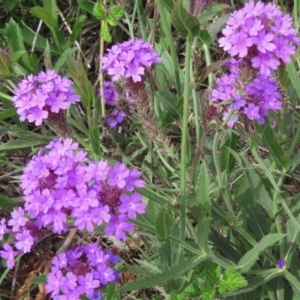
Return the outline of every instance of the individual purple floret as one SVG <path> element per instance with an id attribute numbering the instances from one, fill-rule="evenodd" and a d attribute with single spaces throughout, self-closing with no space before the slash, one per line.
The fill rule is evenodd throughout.
<path id="1" fill-rule="evenodd" d="M 80 296 L 84 295 L 95 300 L 97 295 L 98 299 L 102 299 L 101 292 L 104 286 L 111 283 L 115 283 L 120 279 L 120 275 L 113 267 L 118 261 L 115 260 L 116 256 L 111 254 L 109 250 L 104 251 L 99 247 L 97 243 L 90 245 L 87 244 L 73 247 L 73 249 L 60 254 L 53 258 L 53 267 L 47 278 L 46 290 L 49 294 L 51 291 L 53 298 L 61 299 L 65 296 L 69 299 L 80 299 Z"/>
<path id="2" fill-rule="evenodd" d="M 26 79 L 22 80 L 14 90 L 15 96 L 11 99 L 17 110 L 18 115 L 19 113 L 21 121 L 27 120 L 30 122 L 34 122 L 37 126 L 41 124 L 44 119 L 47 119 L 49 114 L 57 113 L 61 110 L 65 110 L 72 104 L 80 100 L 80 96 L 76 95 L 74 88 L 72 86 L 72 81 L 65 77 L 62 77 L 53 70 L 48 70 L 45 72 L 41 72 L 37 75 L 29 75 Z"/>
<path id="3" fill-rule="evenodd" d="M 134 224 L 130 222 L 128 218 L 136 218 L 136 213 L 145 213 L 145 205 L 141 203 L 141 196 L 134 191 L 135 187 L 144 187 L 144 182 L 141 178 L 141 173 L 135 169 L 129 170 L 124 164 L 118 163 L 114 166 L 109 165 L 107 161 L 93 162 L 88 163 L 85 152 L 78 149 L 78 144 L 71 139 L 56 139 L 46 147 L 48 151 L 37 153 L 24 169 L 20 184 L 24 191 L 25 211 L 34 221 L 35 225 L 41 229 L 51 228 L 54 233 L 60 234 L 68 230 L 70 221 L 80 230 L 93 231 L 95 225 L 99 226 L 104 223 L 108 227 L 113 221 L 115 230 L 119 230 L 115 223 L 119 221 L 123 223 L 124 232 L 117 235 L 125 239 L 125 232 L 133 230 Z M 130 212 L 124 211 L 124 200 L 131 207 Z M 14 227 L 19 225 L 13 218 L 9 224 Z M 114 230 L 110 229 L 109 233 L 114 234 Z M 21 214 L 18 210 L 13 215 Z"/>
<path id="4" fill-rule="evenodd" d="M 124 120 L 126 116 L 126 114 L 122 111 L 121 111 L 116 108 L 115 108 L 106 119 L 106 120 L 108 124 L 111 129 L 115 128 L 118 124 L 121 124 Z"/>
<path id="5" fill-rule="evenodd" d="M 112 82 L 108 81 L 104 81 L 103 84 L 103 88 L 105 104 L 111 106 L 115 106 L 117 97 L 118 97 L 118 93 L 116 92 Z M 98 97 L 100 97 L 100 90 L 98 90 Z"/>
<path id="6" fill-rule="evenodd" d="M 275 80 L 267 76 L 259 75 L 255 76 L 254 79 L 248 78 L 249 81 L 242 79 L 244 70 L 238 68 L 238 64 L 242 64 L 242 62 L 231 59 L 229 62 L 230 71 L 229 75 L 225 74 L 219 79 L 216 82 L 212 89 L 210 100 L 214 103 L 222 103 L 225 111 L 223 115 L 224 120 L 230 111 L 233 110 L 233 115 L 227 124 L 230 128 L 236 122 L 239 116 L 245 116 L 250 120 L 256 120 L 259 124 L 263 124 L 265 122 L 265 118 L 269 113 L 269 111 L 277 111 L 281 109 L 282 104 L 279 100 L 281 95 L 278 91 L 278 87 Z"/>
<path id="7" fill-rule="evenodd" d="M 296 53 L 296 48 L 299 44 L 299 39 L 296 35 L 296 31 L 292 26 L 292 19 L 288 14 L 283 14 L 277 6 L 271 3 L 265 4 L 259 1 L 255 4 L 253 0 L 250 0 L 243 8 L 231 14 L 227 21 L 227 25 L 222 32 L 224 36 L 219 41 L 220 46 L 232 56 L 238 56 L 242 58 L 250 60 L 253 68 L 258 69 L 260 74 L 268 77 L 273 71 L 277 70 L 281 63 L 290 63 L 290 56 Z"/>
<path id="8" fill-rule="evenodd" d="M 6 263 L 8 268 L 10 268 L 10 269 L 14 267 L 14 260 L 15 256 L 21 253 L 20 251 L 14 251 L 12 247 L 7 243 L 3 243 L 5 244 L 3 246 L 4 250 L 0 251 L 0 256 L 5 259 L 7 259 L 7 263 Z"/>
<path id="9" fill-rule="evenodd" d="M 280 258 L 280 259 L 277 260 L 277 265 L 279 269 L 280 269 L 284 268 L 285 264 L 285 260 Z"/>
<path id="10" fill-rule="evenodd" d="M 102 62 L 103 66 L 101 71 L 107 71 L 109 75 L 111 75 L 113 81 L 116 81 L 123 77 L 127 78 L 131 78 L 133 82 L 137 82 L 141 81 L 143 76 L 145 72 L 145 68 L 150 66 L 161 61 L 156 52 L 153 48 L 152 45 L 140 39 L 131 40 L 114 45 L 111 49 L 108 49 L 107 54 L 103 57 Z"/>

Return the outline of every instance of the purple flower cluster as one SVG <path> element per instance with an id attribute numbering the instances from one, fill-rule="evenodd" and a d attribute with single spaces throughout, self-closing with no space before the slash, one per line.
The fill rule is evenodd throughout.
<path id="1" fill-rule="evenodd" d="M 137 213 L 145 213 L 145 205 L 141 203 L 142 196 L 134 191 L 134 187 L 144 187 L 144 182 L 141 178 L 141 173 L 135 169 L 129 170 L 124 164 L 120 163 L 110 166 L 107 161 L 92 162 L 88 163 L 86 157 L 86 152 L 78 150 L 78 144 L 69 139 L 55 139 L 47 146 L 48 152 L 44 153 L 40 151 L 27 165 L 21 178 L 21 186 L 24 192 L 25 210 L 31 218 L 35 219 L 35 225 L 39 228 L 46 228 L 51 227 L 54 233 L 60 233 L 68 230 L 70 221 L 74 221 L 74 226 L 81 230 L 93 231 L 95 224 L 99 226 L 106 222 L 105 231 L 106 235 L 114 235 L 118 239 L 126 239 L 125 232 L 134 230 L 134 224 L 129 222 L 128 218 L 136 218 Z"/>
<path id="2" fill-rule="evenodd" d="M 260 124 L 264 124 L 264 119 L 268 114 L 270 110 L 276 111 L 281 109 L 282 104 L 279 100 L 281 96 L 280 94 L 275 80 L 267 76 L 262 75 L 258 75 L 249 83 L 241 79 L 242 75 L 239 66 L 243 62 L 232 59 L 226 64 L 231 68 L 229 74 L 225 74 L 221 78 L 217 80 L 212 90 L 210 101 L 222 103 L 226 106 L 226 110 L 222 117 L 226 118 L 231 109 L 234 113 L 227 124 L 230 128 L 237 120 L 239 115 L 245 116 L 250 120 L 255 120 Z"/>
<path id="3" fill-rule="evenodd" d="M 80 100 L 79 96 L 75 94 L 75 90 L 72 86 L 72 81 L 65 77 L 62 77 L 52 70 L 48 70 L 45 72 L 40 72 L 37 76 L 33 75 L 29 75 L 26 79 L 22 80 L 14 90 L 15 95 L 12 100 L 13 104 L 17 109 L 17 113 L 19 114 L 22 121 L 27 120 L 30 122 L 35 122 L 35 125 L 41 125 L 43 119 L 47 119 L 49 113 L 57 113 L 61 110 L 66 110 L 71 104 Z"/>
<path id="4" fill-rule="evenodd" d="M 113 46 L 102 59 L 103 66 L 101 71 L 107 71 L 109 75 L 113 76 L 111 80 L 115 81 L 119 80 L 121 77 L 130 78 L 135 82 L 141 81 L 145 71 L 145 68 L 150 66 L 161 61 L 156 52 L 153 48 L 152 45 L 140 39 L 136 39 L 134 40 L 130 40 L 126 42 L 120 43 Z"/>
<path id="5" fill-rule="evenodd" d="M 126 117 L 126 116 L 125 112 L 121 111 L 115 107 L 117 98 L 119 97 L 119 94 L 116 92 L 112 82 L 108 81 L 104 81 L 103 86 L 105 104 L 110 107 L 114 108 L 113 110 L 106 119 L 107 123 L 111 129 L 115 128 L 117 125 L 122 123 Z M 100 96 L 100 90 L 97 95 Z"/>
<path id="6" fill-rule="evenodd" d="M 241 58 L 248 58 L 251 62 L 253 68 L 258 69 L 260 74 L 268 76 L 279 67 L 281 63 L 289 63 L 291 55 L 295 54 L 296 48 L 299 44 L 299 39 L 296 35 L 296 31 L 292 26 L 292 19 L 288 14 L 283 14 L 277 6 L 271 3 L 265 5 L 260 1 L 255 4 L 253 0 L 250 0 L 243 8 L 233 13 L 227 21 L 227 25 L 222 32 L 224 36 L 219 41 L 221 47 L 233 57 L 238 56 Z"/>
<path id="7" fill-rule="evenodd" d="M 40 240 L 43 236 L 44 232 L 40 231 L 37 226 L 26 217 L 25 218 L 25 213 L 23 208 L 19 207 L 19 208 L 14 210 L 11 214 L 11 219 L 7 222 L 3 217 L 0 223 L 0 240 L 4 240 L 5 235 L 9 234 L 13 239 L 13 246 L 9 245 L 6 241 L 3 245 L 3 250 L 0 251 L 0 256 L 7 260 L 7 268 L 14 268 L 14 260 L 15 256 L 22 253 L 26 253 L 30 252 L 32 247 L 36 241 Z"/>
<path id="8" fill-rule="evenodd" d="M 114 256 L 110 250 L 103 251 L 96 242 L 90 245 L 86 244 L 73 247 L 73 249 L 60 254 L 53 258 L 51 271 L 48 275 L 46 289 L 47 293 L 52 292 L 52 298 L 59 300 L 80 299 L 80 296 L 83 295 L 96 300 L 102 299 L 101 293 L 101 289 L 108 284 L 115 283 L 120 279 L 120 274 L 111 267 L 119 262 L 119 257 L 115 255 Z"/>

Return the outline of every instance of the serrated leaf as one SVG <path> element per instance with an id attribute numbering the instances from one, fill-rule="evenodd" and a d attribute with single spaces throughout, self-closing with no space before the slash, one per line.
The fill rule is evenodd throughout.
<path id="1" fill-rule="evenodd" d="M 193 281 L 192 282 L 192 283 L 187 286 L 184 290 L 182 294 L 187 297 L 199 297 L 201 293 L 201 291 L 199 287 L 199 285 L 197 281 L 197 279 Z M 185 297 L 184 299 L 186 299 Z"/>
<path id="2" fill-rule="evenodd" d="M 106 20 L 106 15 L 105 13 L 102 5 L 98 3 L 96 3 L 93 9 L 93 14 L 98 20 L 102 21 Z"/>
<path id="3" fill-rule="evenodd" d="M 104 22 L 102 25 L 100 32 L 101 36 L 104 40 L 104 41 L 109 42 L 113 41 L 112 40 L 112 38 L 110 34 L 109 29 L 107 22 Z"/>
<path id="4" fill-rule="evenodd" d="M 221 274 L 221 266 L 215 263 L 213 263 L 208 267 L 204 268 L 202 272 L 202 276 L 205 277 L 206 280 L 209 281 L 210 285 L 213 286 L 217 284 L 219 282 Z"/>
<path id="5" fill-rule="evenodd" d="M 166 239 L 170 232 L 172 225 L 173 221 L 168 211 L 165 207 L 162 207 L 157 216 L 156 221 L 156 236 L 159 241 L 163 241 Z"/>
<path id="6" fill-rule="evenodd" d="M 238 268 L 242 274 L 250 270 L 250 268 L 254 265 L 256 261 L 259 257 L 262 251 L 273 245 L 286 236 L 286 234 L 270 234 L 268 235 L 263 237 L 259 243 L 258 243 L 241 258 L 237 266 L 237 270 Z"/>
<path id="7" fill-rule="evenodd" d="M 100 143 L 100 130 L 99 126 L 92 128 L 90 136 L 92 146 L 93 150 L 93 151 L 96 155 L 100 156 L 101 152 Z"/>
<path id="8" fill-rule="evenodd" d="M 247 282 L 243 276 L 242 276 L 233 269 L 234 268 L 230 268 L 226 270 L 219 286 L 219 293 L 222 294 L 228 291 L 233 291 L 238 289 L 247 285 Z"/>
<path id="9" fill-rule="evenodd" d="M 113 15 L 112 16 L 108 15 L 108 21 L 109 25 L 113 26 L 117 25 L 116 19 L 117 20 L 118 20 L 122 18 L 124 12 L 121 6 L 114 5 L 109 8 L 109 12 Z"/>
<path id="10" fill-rule="evenodd" d="M 189 271 L 207 258 L 207 256 L 199 256 L 197 255 L 193 257 L 180 264 L 173 267 L 162 273 L 149 277 L 139 279 L 135 281 L 129 282 L 122 287 L 120 288 L 120 292 L 123 292 L 137 289 L 148 288 L 161 284 L 164 284 L 173 279 L 178 277 L 183 274 Z"/>
<path id="11" fill-rule="evenodd" d="M 216 292 L 216 289 L 212 286 L 206 286 L 201 289 L 201 291 L 202 299 L 205 300 L 211 300 L 213 299 Z"/>
<path id="12" fill-rule="evenodd" d="M 172 13 L 172 22 L 174 26 L 181 36 L 181 37 L 185 38 L 190 34 L 193 36 L 197 36 L 199 33 L 200 27 L 199 22 L 196 17 L 191 14 L 185 9 L 180 1 L 178 1 L 175 5 L 174 9 Z"/>
<path id="13" fill-rule="evenodd" d="M 9 198 L 3 195 L 0 195 L 0 207 L 5 210 L 5 211 L 10 212 L 14 210 L 14 208 L 18 207 L 18 205 Z"/>
<path id="14" fill-rule="evenodd" d="M 34 7 L 30 9 L 30 13 L 35 17 L 42 20 L 44 22 L 51 28 L 54 29 L 58 29 L 58 25 L 57 20 L 56 21 L 53 17 L 45 8 L 41 7 Z"/>

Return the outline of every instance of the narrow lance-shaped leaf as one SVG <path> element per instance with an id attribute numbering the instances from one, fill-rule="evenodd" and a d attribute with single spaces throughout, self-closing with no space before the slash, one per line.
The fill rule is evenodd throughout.
<path id="1" fill-rule="evenodd" d="M 175 266 L 160 274 L 156 274 L 150 277 L 147 277 L 139 279 L 135 281 L 130 282 L 121 287 L 120 290 L 122 292 L 138 289 L 145 288 L 149 288 L 157 285 L 166 283 L 171 280 L 178 277 L 183 274 L 189 271 L 196 266 L 206 259 L 207 257 L 206 255 L 200 256 L 196 255 L 180 264 Z"/>
<path id="2" fill-rule="evenodd" d="M 169 213 L 167 209 L 164 207 L 162 207 L 162 208 L 159 212 L 156 219 L 156 236 L 159 241 L 164 241 L 167 237 L 169 234 L 173 223 L 172 218 Z"/>
<path id="3" fill-rule="evenodd" d="M 209 176 L 205 162 L 203 162 L 201 166 L 200 171 L 198 177 L 196 191 L 198 203 L 198 231 L 199 245 L 200 249 L 207 253 L 208 250 L 208 237 L 210 230 L 210 226 L 212 218 L 211 217 L 211 200 L 209 194 L 210 176 Z"/>
<path id="4" fill-rule="evenodd" d="M 260 255 L 262 251 L 278 242 L 278 241 L 286 236 L 285 234 L 270 234 L 264 237 L 263 237 L 261 241 L 257 244 L 242 257 L 239 262 L 237 267 L 240 271 L 242 273 L 249 271 L 252 266 L 253 266 Z"/>

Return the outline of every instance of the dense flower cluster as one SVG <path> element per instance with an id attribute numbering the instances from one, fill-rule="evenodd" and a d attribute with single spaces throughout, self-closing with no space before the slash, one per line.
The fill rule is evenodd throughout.
<path id="1" fill-rule="evenodd" d="M 96 242 L 90 245 L 86 244 L 75 247 L 65 253 L 61 253 L 52 260 L 52 267 L 51 271 L 48 275 L 47 280 L 46 291 L 52 293 L 52 298 L 56 300 L 67 300 L 71 299 L 75 300 L 80 299 L 80 295 L 86 295 L 89 299 L 102 300 L 101 292 L 101 288 L 111 283 L 115 283 L 119 280 L 120 274 L 111 267 L 119 262 L 119 257 L 112 254 L 110 250 L 103 251 Z"/>
<path id="2" fill-rule="evenodd" d="M 129 170 L 123 163 L 117 163 L 113 166 L 109 165 L 107 161 L 93 162 L 87 163 L 86 152 L 78 150 L 78 144 L 69 139 L 55 139 L 46 148 L 50 149 L 46 154 L 41 151 L 31 160 L 24 170 L 20 184 L 24 192 L 25 210 L 31 218 L 36 219 L 35 224 L 40 228 L 51 226 L 53 232 L 58 234 L 69 229 L 67 224 L 71 217 L 74 221 L 74 226 L 81 230 L 85 229 L 92 233 L 94 226 L 106 223 L 105 232 L 109 235 L 114 235 L 119 239 L 126 239 L 125 232 L 134 230 L 134 224 L 128 221 L 129 218 L 136 218 L 136 213 L 144 213 L 145 205 L 141 203 L 142 196 L 134 191 L 134 187 L 144 187 L 144 182 L 141 178 L 141 173 L 135 169 Z"/>
<path id="3" fill-rule="evenodd" d="M 7 222 L 3 217 L 0 223 L 0 240 L 4 240 L 4 236 L 8 234 L 12 236 L 14 241 L 12 246 L 5 242 L 3 245 L 3 250 L 0 251 L 0 256 L 7 260 L 7 268 L 14 268 L 14 262 L 15 256 L 22 253 L 26 253 L 30 252 L 32 247 L 36 241 L 40 240 L 44 235 L 45 232 L 41 231 L 36 225 L 25 216 L 24 208 L 19 207 L 19 208 L 14 210 L 11 214 L 11 219 Z"/>
<path id="4" fill-rule="evenodd" d="M 104 81 L 103 84 L 103 88 L 105 104 L 110 108 L 113 108 L 113 110 L 106 119 L 106 121 L 108 125 L 111 129 L 115 128 L 117 125 L 122 123 L 126 117 L 126 113 L 122 111 L 115 107 L 117 99 L 120 95 L 116 92 L 112 82 L 108 81 Z M 98 91 L 98 95 L 100 98 L 100 91 Z"/>
<path id="5" fill-rule="evenodd" d="M 232 127 L 235 122 L 238 118 L 238 115 L 245 115 L 250 120 L 255 120 L 260 124 L 264 124 L 264 119 L 268 114 L 270 110 L 276 111 L 281 109 L 282 104 L 279 100 L 281 95 L 280 94 L 275 80 L 263 75 L 258 75 L 249 83 L 246 81 L 241 79 L 240 73 L 242 72 L 239 67 L 242 62 L 231 59 L 227 64 L 230 68 L 229 74 L 226 74 L 216 81 L 215 86 L 213 87 L 210 100 L 214 103 L 217 102 L 222 103 L 226 106 L 226 111 L 223 116 L 225 118 L 232 109 L 234 114 L 226 125 Z"/>
<path id="6" fill-rule="evenodd" d="M 48 70 L 45 72 L 40 72 L 37 76 L 33 75 L 29 75 L 26 79 L 22 80 L 14 90 L 15 95 L 12 100 L 22 121 L 27 120 L 30 122 L 35 122 L 35 125 L 40 125 L 44 119 L 47 119 L 49 113 L 57 113 L 61 110 L 66 110 L 71 104 L 80 100 L 79 96 L 75 94 L 75 90 L 72 86 L 72 81 L 65 77 L 62 77 L 52 70 Z"/>
<path id="7" fill-rule="evenodd" d="M 109 75 L 113 76 L 111 80 L 116 81 L 123 77 L 128 78 L 132 78 L 133 82 L 138 82 L 142 80 L 142 75 L 144 75 L 145 69 L 153 64 L 161 61 L 156 52 L 153 48 L 152 45 L 140 39 L 131 40 L 114 45 L 102 59 L 103 66 L 101 71 L 107 71 Z"/>
<path id="8" fill-rule="evenodd" d="M 278 68 L 281 63 L 289 63 L 291 55 L 295 54 L 297 45 L 299 44 L 299 40 L 296 36 L 296 31 L 292 26 L 292 19 L 288 14 L 283 14 L 277 6 L 271 3 L 265 4 L 259 1 L 255 4 L 253 0 L 251 0 L 241 9 L 234 12 L 227 21 L 227 25 L 222 32 L 224 36 L 219 40 L 220 46 L 232 56 L 239 56 L 241 59 L 246 57 L 251 60 L 252 67 L 259 70 L 260 75 L 269 75 Z"/>

